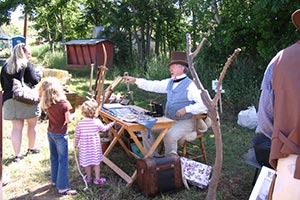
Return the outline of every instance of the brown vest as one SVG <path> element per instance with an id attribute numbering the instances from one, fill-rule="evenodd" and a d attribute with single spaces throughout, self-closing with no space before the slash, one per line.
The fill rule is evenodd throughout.
<path id="1" fill-rule="evenodd" d="M 274 103 L 274 127 L 272 137 L 272 142 L 270 156 L 270 163 L 275 169 L 277 164 L 277 159 L 286 157 L 290 154 L 297 154 L 298 156 L 296 163 L 296 167 L 294 175 L 295 178 L 300 179 L 300 109 L 300 43 L 296 43 L 282 51 L 282 54 L 278 54 L 277 62 L 273 70 L 273 75 Z"/>

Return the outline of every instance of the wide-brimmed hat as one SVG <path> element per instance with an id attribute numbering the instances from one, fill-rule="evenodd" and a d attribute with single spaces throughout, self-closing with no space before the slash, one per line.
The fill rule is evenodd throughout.
<path id="1" fill-rule="evenodd" d="M 300 29 L 300 9 L 299 9 L 295 11 L 294 12 L 291 16 L 292 21 L 295 26 L 299 31 Z"/>
<path id="2" fill-rule="evenodd" d="M 171 60 L 169 64 L 168 63 L 168 67 L 173 64 L 180 64 L 186 66 L 188 66 L 186 53 L 185 52 L 181 52 L 175 51 L 177 52 L 172 52 L 171 55 Z"/>

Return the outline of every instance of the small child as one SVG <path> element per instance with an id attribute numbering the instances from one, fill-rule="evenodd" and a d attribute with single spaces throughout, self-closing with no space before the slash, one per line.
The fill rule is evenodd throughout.
<path id="1" fill-rule="evenodd" d="M 41 100 L 41 108 L 47 112 L 48 117 L 49 121 L 48 128 L 48 137 L 50 153 L 51 171 L 51 184 L 56 186 L 59 194 L 64 195 L 76 195 L 78 191 L 70 189 L 68 173 L 68 139 L 67 126 L 70 121 L 70 111 L 72 108 L 63 91 L 63 88 L 58 79 L 54 78 L 49 78 L 43 82 L 40 88 Z"/>
<path id="2" fill-rule="evenodd" d="M 103 155 L 102 150 L 100 138 L 99 131 L 103 132 L 109 130 L 114 124 L 114 122 L 108 123 L 110 124 L 105 125 L 97 118 L 99 114 L 98 115 L 99 108 L 98 103 L 94 100 L 86 100 L 81 106 L 81 110 L 83 117 L 85 118 L 78 122 L 76 127 L 74 144 L 75 148 L 79 146 L 79 161 L 81 166 L 85 168 L 86 174 L 84 178 L 86 182 L 90 183 L 93 181 L 94 184 L 99 185 L 105 184 L 106 180 L 105 178 L 100 178 L 100 164 L 103 159 Z M 92 168 L 94 169 L 95 177 L 93 180 L 92 176 Z"/>

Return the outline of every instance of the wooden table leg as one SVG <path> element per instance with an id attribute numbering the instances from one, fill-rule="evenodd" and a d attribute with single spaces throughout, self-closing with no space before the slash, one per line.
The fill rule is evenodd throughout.
<path id="1" fill-rule="evenodd" d="M 117 142 L 119 142 L 122 147 L 126 152 L 128 155 L 132 156 L 129 150 L 123 141 L 122 138 L 121 138 L 125 130 L 124 126 L 121 126 L 121 127 L 118 131 L 114 129 L 111 130 L 114 136 L 114 137 L 111 143 L 108 147 L 106 151 L 104 153 L 105 156 L 107 156 Z M 106 123 L 108 119 L 103 118 Z"/>
<path id="2" fill-rule="evenodd" d="M 121 169 L 105 156 L 103 156 L 103 162 L 108 166 L 116 173 L 124 179 L 127 183 L 127 184 L 131 185 L 133 181 L 134 180 Z"/>
<path id="3" fill-rule="evenodd" d="M 114 134 L 114 138 L 111 143 L 108 147 L 106 151 L 104 152 L 103 157 L 103 162 L 110 168 L 127 182 L 127 184 L 132 184 L 133 181 L 131 177 L 128 175 L 120 168 L 110 160 L 109 161 L 108 157 L 107 157 L 110 152 L 117 142 L 120 142 L 121 138 L 122 134 L 123 136 L 124 130 L 125 130 L 123 126 L 122 126 L 118 132 L 114 131 L 113 134 Z M 122 143 L 119 143 L 123 146 L 125 146 L 125 145 L 122 140 Z"/>
<path id="4" fill-rule="evenodd" d="M 153 153 L 157 148 L 160 142 L 162 141 L 168 130 L 169 129 L 163 129 L 163 131 L 159 134 L 154 143 L 149 150 L 145 156 L 145 158 L 148 157 L 153 154 Z"/>
<path id="5" fill-rule="evenodd" d="M 122 140 L 121 136 L 123 135 L 125 129 L 124 126 L 120 126 L 122 127 L 118 130 L 120 131 L 113 131 L 114 137 L 111 143 L 106 150 L 103 155 L 103 162 L 116 173 L 127 182 L 127 185 L 132 185 L 132 184 L 134 180 L 120 168 L 115 164 L 107 157 L 110 152 L 117 142 L 119 142 L 125 151 L 129 154 L 127 146 L 126 146 Z M 144 148 L 142 148 L 141 151 L 145 153 L 143 154 L 146 154 Z M 132 133 L 130 134 L 135 136 L 134 132 L 130 132 Z M 142 147 L 141 143 L 140 146 Z M 138 140 L 137 137 L 136 139 Z M 130 155 L 132 156 L 131 153 Z"/>
<path id="6" fill-rule="evenodd" d="M 147 153 L 140 141 L 137 137 L 135 133 L 133 132 L 135 131 L 127 130 L 129 134 L 133 140 L 135 144 L 136 144 L 138 148 L 144 156 L 147 154 Z"/>
<path id="7" fill-rule="evenodd" d="M 130 178 L 131 180 L 129 183 L 128 181 L 126 187 L 128 187 L 132 186 L 133 182 L 136 180 L 137 176 L 137 171 L 136 169 Z"/>
<path id="8" fill-rule="evenodd" d="M 120 130 L 117 132 L 113 131 L 114 137 L 112 141 L 104 153 L 105 156 L 107 156 L 115 145 L 119 140 L 121 137 L 124 131 L 125 130 L 123 126 L 122 126 Z"/>

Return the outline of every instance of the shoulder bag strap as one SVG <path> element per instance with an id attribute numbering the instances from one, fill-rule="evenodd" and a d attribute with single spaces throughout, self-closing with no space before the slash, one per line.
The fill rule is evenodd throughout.
<path id="1" fill-rule="evenodd" d="M 21 83 L 23 86 L 25 84 L 24 80 L 24 76 L 26 68 L 22 68 L 24 69 L 21 69 L 21 77 L 20 75 L 21 79 L 20 81 Z"/>

